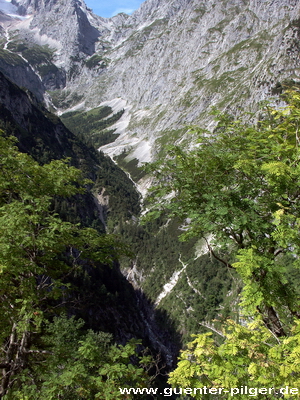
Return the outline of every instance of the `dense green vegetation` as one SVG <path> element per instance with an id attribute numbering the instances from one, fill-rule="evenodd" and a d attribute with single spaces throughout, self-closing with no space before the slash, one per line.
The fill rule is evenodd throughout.
<path id="1" fill-rule="evenodd" d="M 73 92 L 72 94 L 69 89 L 65 89 L 63 90 L 49 90 L 49 93 L 51 97 L 54 106 L 57 107 L 64 109 L 70 108 L 73 106 L 77 105 L 81 101 L 84 99 L 84 95 L 81 93 Z"/>
<path id="2" fill-rule="evenodd" d="M 139 165 L 139 160 L 135 158 L 133 159 L 130 158 L 128 161 L 127 157 L 128 155 L 126 151 L 126 149 L 124 152 L 114 158 L 120 168 L 129 173 L 131 178 L 134 182 L 138 182 L 144 175 L 145 177 L 145 172 L 143 168 Z"/>
<path id="3" fill-rule="evenodd" d="M 100 68 L 104 68 L 107 66 L 108 60 L 104 58 L 97 54 L 94 54 L 93 56 L 88 59 L 85 63 L 85 64 L 89 69 L 93 69 L 98 66 Z"/>
<path id="4" fill-rule="evenodd" d="M 12 391 L 12 395 L 8 394 L 5 398 L 9 399 L 32 400 L 56 399 L 73 400 L 88 399 L 92 400 L 97 399 L 125 399 L 126 395 L 120 395 L 119 387 L 147 387 L 150 381 L 144 369 L 151 367 L 151 357 L 144 354 L 138 355 L 136 349 L 140 342 L 136 340 L 130 340 L 125 346 L 113 344 L 112 334 L 83 329 L 84 321 L 62 316 L 54 318 L 53 323 L 45 323 L 44 334 L 40 339 L 46 349 L 47 357 L 40 357 L 36 363 L 31 363 L 30 368 L 24 370 L 20 377 L 24 382 L 20 389 Z M 26 384 L 28 374 L 35 377 L 35 381 L 30 381 Z M 137 360 L 134 366 L 131 361 L 132 357 Z"/>
<path id="5" fill-rule="evenodd" d="M 149 380 L 141 365 L 149 365 L 150 359 L 142 357 L 135 365 L 129 363 L 129 357 L 134 355 L 138 342 L 131 342 L 125 346 L 117 346 L 113 344 L 111 335 L 98 332 L 82 330 L 84 322 L 67 319 L 59 315 L 65 309 L 72 292 L 72 278 L 88 267 L 110 268 L 113 262 L 125 249 L 112 236 L 100 234 L 92 228 L 82 228 L 78 225 L 63 221 L 51 208 L 53 196 L 67 197 L 82 192 L 87 182 L 83 179 L 81 171 L 69 166 L 67 161 L 56 160 L 41 166 L 29 155 L 19 152 L 15 145 L 16 139 L 0 136 L 1 161 L 0 188 L 0 220 L 1 224 L 0 247 L 0 287 L 1 307 L 0 364 L 3 372 L 1 380 L 0 397 L 7 399 L 51 399 L 58 398 L 71 399 L 120 398 L 118 386 L 146 384 Z"/>
<path id="6" fill-rule="evenodd" d="M 197 335 L 182 353 L 177 369 L 170 375 L 169 382 L 176 387 L 200 388 L 205 387 L 224 388 L 230 391 L 220 393 L 219 398 L 231 398 L 231 388 L 240 388 L 249 385 L 254 388 L 275 388 L 272 393 L 263 391 L 255 393 L 256 398 L 271 399 L 277 396 L 275 390 L 284 387 L 298 388 L 300 376 L 298 357 L 299 353 L 299 228 L 300 219 L 299 196 L 300 157 L 299 146 L 300 100 L 299 92 L 289 92 L 285 96 L 288 106 L 277 110 L 268 106 L 252 118 L 258 123 L 251 124 L 217 113 L 218 126 L 213 134 L 201 129 L 194 129 L 199 137 L 199 145 L 194 150 L 187 152 L 176 146 L 170 149 L 168 160 L 151 166 L 158 183 L 152 190 L 153 208 L 149 214 L 155 217 L 162 212 L 188 222 L 182 236 L 183 240 L 194 238 L 203 238 L 211 255 L 228 269 L 237 272 L 244 285 L 240 298 L 238 318 L 223 320 L 219 341 L 212 338 L 210 333 Z M 191 397 L 199 399 L 211 397 L 198 391 Z M 233 393 L 236 398 L 245 399 L 245 395 L 241 391 Z M 284 398 L 293 398 L 295 393 L 285 393 Z"/>
<path id="7" fill-rule="evenodd" d="M 3 373 L 2 391 L 7 399 L 70 399 L 119 398 L 118 387 L 147 386 L 150 380 L 143 367 L 148 370 L 151 366 L 143 354 L 145 347 L 151 345 L 137 306 L 137 294 L 120 272 L 118 262 L 113 261 L 125 251 L 120 238 L 104 235 L 103 223 L 110 221 L 112 231 L 117 221 L 132 219 L 139 211 L 139 197 L 130 179 L 107 157 L 82 141 L 65 128 L 60 119 L 49 112 L 23 91 L 0 74 L 0 91 L 4 99 L 9 99 L 9 103 L 1 102 L 0 109 L 1 127 L 6 131 L 1 143 L 1 235 L 0 264 L 3 268 L 0 274 L 1 317 L 1 347 L 0 362 Z M 93 197 L 100 193 L 109 199 L 108 203 L 102 206 L 102 217 Z M 19 141 L 14 141 L 9 135 L 15 135 Z M 67 157 L 69 161 L 59 161 Z"/>
<path id="8" fill-rule="evenodd" d="M 38 71 L 42 78 L 49 74 L 57 75 L 59 72 L 59 70 L 52 61 L 53 55 L 53 51 L 47 45 L 45 46 L 34 45 L 29 46 L 18 40 L 13 40 L 9 42 L 7 47 L 10 52 L 4 51 L 6 50 L 1 50 L 3 55 L 5 53 L 5 58 L 10 57 L 10 61 L 14 59 L 13 57 L 17 57 L 24 62 L 18 55 L 14 56 L 11 52 L 18 53 L 22 55 L 22 57 L 26 59 L 30 65 L 34 67 Z"/>
<path id="9" fill-rule="evenodd" d="M 86 141 L 75 135 L 66 128 L 58 117 L 46 110 L 43 106 L 27 96 L 27 94 L 0 74 L 0 91 L 4 98 L 10 98 L 10 104 L 0 103 L 0 126 L 7 135 L 15 135 L 19 140 L 17 144 L 20 150 L 28 153 L 41 164 L 48 163 L 52 160 L 69 157 L 71 165 L 81 169 L 85 177 L 93 181 L 89 186 L 90 190 L 83 194 L 78 194 L 67 199 L 55 197 L 53 206 L 55 211 L 59 213 L 63 219 L 73 223 L 80 222 L 84 227 L 91 226 L 103 232 L 103 222 L 99 216 L 99 210 L 96 206 L 94 197 L 101 193 L 108 198 L 108 204 L 103 206 L 103 218 L 109 217 L 109 223 L 112 227 L 122 218 L 127 219 L 138 214 L 140 208 L 139 203 L 139 196 L 132 182 L 121 169 L 117 167 L 113 161 L 102 153 L 97 151 L 91 144 L 86 144 Z M 94 121 L 99 117 L 103 118 L 110 115 L 111 108 L 95 110 L 96 117 Z"/>
<path id="10" fill-rule="evenodd" d="M 15 54 L 3 49 L 0 49 L 0 53 L 1 59 L 11 66 L 26 66 L 26 63 L 19 55 Z"/>
<path id="11" fill-rule="evenodd" d="M 180 271 L 186 265 L 185 269 L 181 274 L 174 288 L 156 307 L 160 312 L 156 314 L 157 322 L 163 327 L 169 323 L 174 335 L 174 340 L 188 341 L 191 334 L 206 331 L 205 324 L 210 325 L 211 321 L 218 316 L 222 319 L 228 316 L 228 310 L 234 311 L 233 304 L 237 295 L 236 291 L 239 286 L 237 282 L 233 285 L 233 274 L 229 272 L 227 268 L 206 254 L 198 254 L 204 243 L 198 243 L 197 239 L 184 242 L 179 239 L 181 232 L 179 222 L 162 217 L 141 225 L 134 220 L 128 221 L 120 221 L 115 231 L 120 235 L 133 251 L 134 257 L 131 261 L 127 259 L 123 260 L 121 264 L 123 269 L 131 271 L 132 265 L 136 265 L 140 275 L 137 279 L 144 292 L 154 304 L 163 289 L 165 284 L 169 282 L 174 272 Z"/>
<path id="12" fill-rule="evenodd" d="M 61 118 L 64 124 L 74 133 L 97 148 L 114 141 L 119 136 L 114 133 L 115 129 L 107 129 L 120 119 L 124 112 L 124 109 L 114 114 L 111 108 L 106 106 L 93 109 L 89 111 L 74 111 L 63 114 Z"/>

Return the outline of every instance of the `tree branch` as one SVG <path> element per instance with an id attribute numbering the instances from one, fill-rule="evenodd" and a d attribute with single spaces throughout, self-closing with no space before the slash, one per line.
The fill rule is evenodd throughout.
<path id="1" fill-rule="evenodd" d="M 222 263 L 229 268 L 234 269 L 235 269 L 231 264 L 217 256 L 215 252 L 213 250 L 211 246 L 205 236 L 204 239 L 205 240 L 210 253 L 213 257 Z"/>

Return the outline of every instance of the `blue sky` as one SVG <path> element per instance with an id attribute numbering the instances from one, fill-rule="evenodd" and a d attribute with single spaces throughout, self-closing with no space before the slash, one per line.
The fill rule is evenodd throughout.
<path id="1" fill-rule="evenodd" d="M 118 13 L 123 12 L 130 14 L 138 8 L 143 1 L 144 0 L 85 0 L 86 5 L 93 10 L 94 13 L 100 16 L 108 18 Z"/>

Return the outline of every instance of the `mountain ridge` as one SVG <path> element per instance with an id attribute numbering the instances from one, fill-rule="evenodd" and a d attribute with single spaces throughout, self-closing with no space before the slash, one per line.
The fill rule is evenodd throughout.
<path id="1" fill-rule="evenodd" d="M 241 97 L 251 82 L 245 76 L 252 73 L 257 100 L 268 97 L 272 85 L 278 80 L 297 76 L 298 60 L 288 59 L 291 71 L 285 71 L 281 58 L 288 57 L 295 42 L 295 34 L 289 24 L 299 16 L 299 3 L 295 0 L 290 2 L 247 0 L 234 0 L 217 3 L 212 1 L 198 3 L 194 0 L 147 0 L 130 16 L 121 14 L 109 19 L 96 16 L 79 0 L 39 2 L 29 0 L 13 1 L 25 13 L 35 12 L 26 21 L 14 22 L 14 29 L 19 29 L 19 36 L 40 45 L 47 45 L 53 49 L 48 61 L 52 74 L 66 76 L 50 86 L 43 77 L 44 90 L 61 90 L 73 105 L 80 104 L 76 99 L 84 91 L 84 107 L 91 108 L 102 102 L 122 98 L 131 108 L 132 125 L 127 130 L 133 143 L 133 135 L 147 141 L 145 129 L 137 128 L 137 132 L 132 132 L 140 122 L 142 113 L 150 117 L 159 113 L 167 114 L 168 118 L 160 118 L 160 124 L 152 124 L 151 129 L 161 133 L 168 128 L 173 129 L 183 124 L 177 122 L 184 117 L 187 124 L 205 120 L 201 115 L 209 102 L 220 104 L 219 87 L 230 82 L 230 78 L 241 83 L 241 88 L 233 88 Z M 171 112 L 168 108 L 169 104 L 175 104 L 179 112 Z M 148 125 L 143 117 L 140 125 Z M 119 145 L 125 138 L 121 136 L 118 140 Z M 245 103 L 253 103 L 253 97 Z M 261 55 L 260 64 L 256 61 Z M 232 104 L 237 102 L 237 95 Z"/>

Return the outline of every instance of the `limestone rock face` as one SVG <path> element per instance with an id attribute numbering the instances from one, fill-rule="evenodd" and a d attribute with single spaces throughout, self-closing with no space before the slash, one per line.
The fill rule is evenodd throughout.
<path id="1" fill-rule="evenodd" d="M 126 111 L 116 126 L 119 136 L 115 142 L 102 148 L 113 157 L 125 151 L 128 159 L 136 158 L 141 162 L 154 159 L 165 143 L 183 140 L 187 124 L 200 124 L 207 127 L 213 127 L 208 111 L 212 105 L 236 113 L 241 109 L 251 109 L 260 101 L 277 94 L 283 82 L 297 82 L 299 77 L 300 21 L 299 17 L 300 4 L 299 0 L 184 0 L 147 0 L 130 16 L 123 14 L 107 19 L 96 16 L 81 0 L 13 0 L 13 4 L 17 7 L 20 17 L 1 21 L 3 50 L 7 56 L 21 57 L 36 74 L 40 82 L 36 89 L 57 107 L 57 112 L 62 113 L 71 108 L 91 109 L 102 104 L 113 106 L 115 111 L 122 107 Z M 32 49 L 39 54 L 34 58 Z M 24 42 L 29 51 L 24 50 Z"/>
<path id="2" fill-rule="evenodd" d="M 84 3 L 78 0 L 69 0 L 65 1 L 53 0 L 14 0 L 14 5 L 16 5 L 20 14 L 27 17 L 27 24 L 23 23 L 18 24 L 14 27 L 20 28 L 20 35 L 34 42 L 46 44 L 56 49 L 55 59 L 57 64 L 63 65 L 65 69 L 70 68 L 70 58 L 79 59 L 94 54 L 95 50 L 95 42 L 99 39 L 100 33 L 97 28 L 97 24 L 94 24 L 89 21 L 89 14 L 91 14 Z"/>

